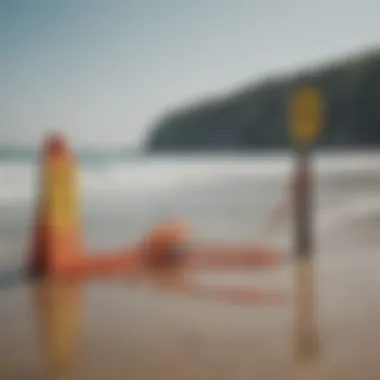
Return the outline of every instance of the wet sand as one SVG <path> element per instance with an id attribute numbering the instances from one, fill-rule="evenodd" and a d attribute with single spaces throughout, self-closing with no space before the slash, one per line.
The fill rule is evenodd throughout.
<path id="1" fill-rule="evenodd" d="M 79 315 L 77 322 L 78 340 L 71 370 L 67 375 L 67 379 L 201 379 L 294 379 L 300 376 L 306 379 L 380 379 L 380 337 L 378 296 L 380 257 L 378 250 L 380 243 L 380 211 L 371 210 L 346 217 L 335 225 L 319 229 L 317 262 L 318 320 L 320 351 L 317 359 L 304 368 L 295 367 L 293 352 L 292 304 L 278 307 L 230 306 L 218 302 L 191 300 L 186 297 L 155 293 L 151 290 L 135 289 L 121 282 L 117 283 L 97 282 L 76 290 L 66 293 L 67 285 L 54 285 L 58 290 L 54 293 L 47 284 L 23 285 L 0 291 L 0 379 L 50 379 L 44 336 L 41 322 L 49 313 L 41 300 L 41 293 L 52 292 L 52 296 L 45 296 L 45 302 L 54 303 L 57 310 L 71 310 L 74 324 L 75 309 Z M 192 201 L 184 195 L 178 196 L 177 208 L 172 213 L 180 212 L 198 225 L 197 229 L 212 240 L 218 235 L 230 240 L 250 240 L 260 236 L 259 232 L 252 233 L 253 226 L 259 225 L 258 210 L 254 216 L 247 209 L 264 210 L 282 189 L 278 187 L 266 203 L 262 195 L 260 205 L 236 203 L 236 189 L 222 195 L 220 203 L 204 200 Z M 206 274 L 199 280 L 248 283 L 279 287 L 291 294 L 293 266 L 288 266 L 266 273 L 232 273 L 221 276 Z M 321 200 L 318 205 L 322 227 L 323 215 L 339 203 L 344 210 L 344 203 L 363 197 L 363 190 L 353 182 L 342 181 L 340 188 L 335 182 L 322 184 Z M 27 230 L 27 225 L 20 226 L 21 215 L 18 220 L 3 221 L 2 258 L 3 268 L 9 268 L 23 262 L 26 240 L 14 239 L 17 234 Z M 127 236 L 143 232 L 152 221 L 141 220 L 141 224 L 135 223 L 133 232 L 120 231 L 109 237 L 103 220 L 103 235 L 100 234 L 101 226 L 93 215 L 87 231 L 93 233 L 92 244 L 122 241 Z M 123 214 L 126 227 L 138 212 L 131 207 L 128 214 L 119 208 L 119 212 L 108 212 L 106 224 Z M 288 250 L 287 230 L 277 236 L 276 243 Z M 153 210 L 145 204 L 147 215 Z M 63 308 L 66 302 L 78 302 Z M 257 187 L 252 186 L 252 191 L 258 193 Z M 173 209 L 177 203 L 172 199 Z"/>

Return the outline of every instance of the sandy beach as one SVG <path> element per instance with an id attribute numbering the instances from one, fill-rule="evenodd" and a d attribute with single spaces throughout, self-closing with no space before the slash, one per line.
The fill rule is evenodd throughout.
<path id="1" fill-rule="evenodd" d="M 84 285 L 48 284 L 21 284 L 0 290 L 0 378 L 6 380 L 55 378 L 49 371 L 49 362 L 42 330 L 41 294 L 51 291 L 57 304 L 75 298 L 78 315 L 77 342 L 73 365 L 65 378 L 70 379 L 195 379 L 292 379 L 296 378 L 334 380 L 379 379 L 380 329 L 377 324 L 380 317 L 377 291 L 380 287 L 378 248 L 380 244 L 380 209 L 376 209 L 376 189 L 380 182 L 371 175 L 324 179 L 319 183 L 317 197 L 317 255 L 316 260 L 318 303 L 317 315 L 320 349 L 317 359 L 304 368 L 297 367 L 293 355 L 293 310 L 291 305 L 266 307 L 250 306 L 231 306 L 217 302 L 194 300 L 185 297 L 158 293 L 148 289 L 133 288 L 124 283 L 98 282 Z M 187 219 L 194 227 L 195 238 L 199 240 L 252 241 L 265 240 L 259 231 L 265 215 L 281 197 L 284 183 L 262 183 L 241 177 L 238 185 L 229 187 L 221 182 L 170 192 L 161 197 L 131 200 L 125 197 L 87 205 L 85 211 L 87 244 L 91 248 L 115 247 L 128 242 L 135 242 L 163 215 L 177 215 Z M 3 209 L 0 232 L 0 266 L 3 272 L 25 265 L 28 231 L 31 220 L 31 205 L 13 205 Z M 254 273 L 200 274 L 199 281 L 232 282 L 280 288 L 292 295 L 293 265 L 289 265 L 272 271 Z M 290 255 L 289 223 L 268 240 L 283 248 Z"/>

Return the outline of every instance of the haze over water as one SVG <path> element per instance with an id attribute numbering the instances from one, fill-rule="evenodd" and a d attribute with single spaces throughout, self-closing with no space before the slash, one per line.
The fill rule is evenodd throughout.
<path id="1" fill-rule="evenodd" d="M 295 379 L 292 339 L 292 309 L 290 305 L 271 308 L 253 306 L 243 307 L 164 294 L 118 282 L 100 281 L 84 285 L 17 282 L 12 274 L 27 266 L 37 193 L 38 167 L 35 154 L 46 132 L 58 129 L 63 131 L 78 154 L 85 240 L 88 250 L 117 248 L 136 243 L 157 224 L 170 218 L 184 219 L 191 225 L 194 242 L 229 242 L 271 244 L 283 249 L 289 263 L 271 272 L 210 274 L 199 275 L 199 281 L 277 288 L 291 295 L 293 278 L 291 212 L 270 235 L 264 234 L 265 224 L 276 206 L 287 199 L 293 159 L 288 152 L 229 156 L 145 156 L 136 153 L 149 131 L 166 111 L 213 94 L 222 95 L 240 86 L 278 73 L 291 72 L 378 45 L 380 30 L 378 26 L 379 2 L 370 0 L 355 2 L 323 0 L 316 2 L 300 0 L 279 1 L 209 0 L 190 2 L 178 0 L 149 1 L 17 0 L 0 2 L 0 242 L 0 379 L 49 379 L 66 369 L 69 379 L 219 379 Z M 363 152 L 318 153 L 315 164 L 316 184 L 315 193 L 316 277 L 321 355 L 306 370 L 304 379 L 379 380 L 380 307 L 378 308 L 380 223 L 380 154 L 375 151 Z"/>

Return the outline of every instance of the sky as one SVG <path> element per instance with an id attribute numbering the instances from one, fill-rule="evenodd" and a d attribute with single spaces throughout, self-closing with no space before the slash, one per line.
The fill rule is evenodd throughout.
<path id="1" fill-rule="evenodd" d="M 53 130 L 64 130 L 76 146 L 118 147 L 138 145 L 164 113 L 198 99 L 227 92 L 266 76 L 295 70 L 379 45 L 380 39 L 379 17 L 380 4 L 378 0 L 91 0 L 0 0 L 0 145 L 37 144 L 46 132 Z"/>

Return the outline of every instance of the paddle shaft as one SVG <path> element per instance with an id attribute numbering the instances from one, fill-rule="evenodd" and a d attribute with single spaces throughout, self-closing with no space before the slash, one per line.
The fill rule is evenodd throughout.
<path id="1" fill-rule="evenodd" d="M 294 195 L 295 213 L 295 226 L 294 230 L 295 234 L 294 240 L 296 261 L 295 290 L 295 313 L 296 353 L 299 358 L 312 357 L 316 351 L 315 305 L 314 304 L 315 297 L 314 282 L 313 237 L 313 228 L 312 179 L 311 156 L 308 149 L 297 149 Z"/>

